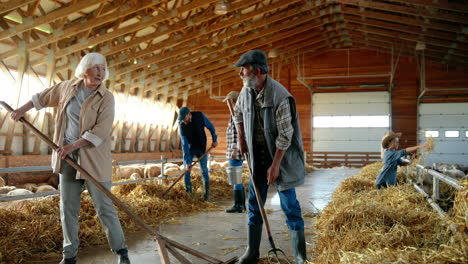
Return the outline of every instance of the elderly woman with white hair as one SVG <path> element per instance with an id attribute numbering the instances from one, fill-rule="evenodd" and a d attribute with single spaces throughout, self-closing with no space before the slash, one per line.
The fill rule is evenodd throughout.
<path id="1" fill-rule="evenodd" d="M 52 155 L 52 167 L 54 172 L 60 174 L 60 215 L 63 233 L 63 259 L 61 264 L 76 264 L 77 253 L 79 244 L 78 231 L 81 194 L 85 185 L 93 201 L 94 206 L 104 228 L 111 250 L 119 255 L 119 263 L 130 263 L 128 252 L 120 222 L 112 201 L 90 182 L 83 179 L 76 170 L 63 160 L 67 155 L 78 163 L 106 188 L 110 191 L 112 180 L 112 163 L 110 143 L 110 137 L 115 111 L 115 103 L 113 95 L 106 87 L 104 82 L 108 76 L 107 66 L 105 57 L 98 53 L 88 53 L 81 60 L 75 71 L 75 79 L 63 81 L 33 96 L 31 100 L 11 113 L 11 118 L 17 121 L 28 111 L 34 107 L 39 110 L 45 107 L 56 107 L 56 117 L 54 137 L 54 141 L 59 147 Z"/>

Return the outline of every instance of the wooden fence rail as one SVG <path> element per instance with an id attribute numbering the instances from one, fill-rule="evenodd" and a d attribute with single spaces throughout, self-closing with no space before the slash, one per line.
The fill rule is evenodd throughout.
<path id="1" fill-rule="evenodd" d="M 306 162 L 316 167 L 320 167 L 325 168 L 345 166 L 348 167 L 362 167 L 368 164 L 381 160 L 380 152 L 306 152 Z"/>

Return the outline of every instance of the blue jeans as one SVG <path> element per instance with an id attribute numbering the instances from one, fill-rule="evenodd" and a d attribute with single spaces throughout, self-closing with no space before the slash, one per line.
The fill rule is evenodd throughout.
<path id="1" fill-rule="evenodd" d="M 268 189 L 267 178 L 267 171 L 272 164 L 272 160 L 265 147 L 261 145 L 254 144 L 254 163 L 253 176 L 257 185 L 258 190 L 264 206 L 267 196 Z M 280 198 L 280 205 L 286 217 L 286 222 L 289 230 L 299 231 L 304 229 L 304 223 L 299 202 L 296 196 L 295 188 L 292 188 L 278 193 Z M 255 225 L 262 224 L 263 220 L 261 216 L 260 209 L 256 197 L 252 179 L 249 179 L 249 186 L 248 209 L 248 225 Z M 276 182 L 274 187 L 278 188 Z"/>
<path id="2" fill-rule="evenodd" d="M 209 182 L 209 176 L 207 164 L 208 160 L 208 156 L 207 155 L 203 157 L 199 162 L 202 173 L 202 180 L 205 182 Z M 185 185 L 187 186 L 191 186 L 191 173 L 190 171 L 186 173 L 184 177 Z M 204 153 L 204 151 L 196 151 L 189 154 L 191 155 L 190 160 L 194 159 L 193 158 L 193 156 L 196 156 L 197 158 L 201 157 Z M 187 165 L 184 160 L 184 169 L 185 167 L 186 169 Z"/>
<path id="3" fill-rule="evenodd" d="M 242 166 L 243 162 L 242 160 L 234 159 L 229 159 L 229 166 L 234 167 Z M 244 187 L 242 183 L 238 184 L 234 184 L 233 187 L 234 190 L 239 190 L 243 191 L 244 189 Z"/>

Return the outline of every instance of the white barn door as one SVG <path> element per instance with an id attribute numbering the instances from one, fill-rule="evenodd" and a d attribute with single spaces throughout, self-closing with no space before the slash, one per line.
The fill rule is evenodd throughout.
<path id="1" fill-rule="evenodd" d="M 389 131 L 390 109 L 390 97 L 388 92 L 355 92 L 351 93 L 317 93 L 313 95 L 313 152 L 380 152 L 380 142 L 384 134 Z"/>
<path id="2" fill-rule="evenodd" d="M 425 142 L 428 136 L 433 136 L 435 147 L 432 153 L 427 156 L 425 160 L 425 164 L 440 163 L 438 162 L 449 163 L 454 163 L 468 165 L 468 103 L 424 103 L 419 105 L 419 144 Z"/>

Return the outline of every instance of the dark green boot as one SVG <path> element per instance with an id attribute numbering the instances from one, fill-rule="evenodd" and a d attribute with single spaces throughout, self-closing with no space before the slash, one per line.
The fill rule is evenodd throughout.
<path id="1" fill-rule="evenodd" d="M 242 190 L 235 190 L 233 191 L 234 201 L 234 205 L 230 208 L 225 210 L 226 213 L 242 213 L 245 208 L 245 201 L 242 200 Z"/>
<path id="2" fill-rule="evenodd" d="M 248 228 L 248 246 L 246 252 L 241 256 L 239 260 L 239 264 L 250 264 L 257 263 L 259 255 L 259 250 L 261 239 L 262 232 L 262 228 L 263 224 L 258 224 L 260 225 L 249 225 Z"/>
<path id="3" fill-rule="evenodd" d="M 209 201 L 210 195 L 209 197 L 210 183 L 209 181 L 201 181 L 203 182 L 204 194 L 204 199 L 205 201 Z"/>
<path id="4" fill-rule="evenodd" d="M 186 192 L 192 194 L 192 183 L 190 182 L 185 182 L 185 188 Z"/>
<path id="5" fill-rule="evenodd" d="M 295 261 L 296 264 L 304 264 L 307 258 L 306 254 L 306 250 L 305 239 L 304 230 L 297 231 L 291 230 L 290 229 L 290 233 L 292 248 L 294 253 Z"/>

